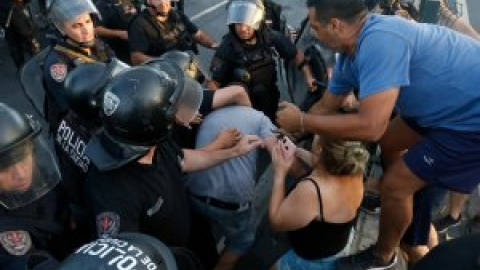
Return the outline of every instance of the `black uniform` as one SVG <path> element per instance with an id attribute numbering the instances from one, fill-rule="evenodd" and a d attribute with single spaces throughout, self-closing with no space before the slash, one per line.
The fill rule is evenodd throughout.
<path id="1" fill-rule="evenodd" d="M 46 92 L 46 104 L 47 108 L 45 110 L 48 120 L 51 126 L 56 127 L 60 120 L 60 118 L 64 116 L 68 110 L 68 104 L 64 93 L 65 89 L 63 84 L 68 72 L 80 64 L 91 62 L 108 62 L 113 56 L 113 52 L 104 43 L 97 39 L 95 46 L 92 49 L 92 54 L 90 55 L 78 47 L 64 41 L 60 42 L 54 46 L 46 58 L 44 65 L 44 80 Z"/>
<path id="2" fill-rule="evenodd" d="M 65 209 L 61 208 L 63 204 L 59 200 L 56 194 L 56 190 L 52 190 L 41 198 L 30 204 L 13 210 L 9 210 L 0 205 L 0 268 L 6 270 L 27 269 L 26 265 L 29 255 L 38 250 L 42 250 L 55 253 L 62 248 L 58 241 L 60 237 L 64 232 L 65 219 L 66 215 Z M 63 250 L 63 252 L 68 252 L 68 250 Z"/>
<path id="3" fill-rule="evenodd" d="M 257 41 L 254 45 L 245 44 L 233 34 L 231 32 L 224 36 L 222 41 L 213 58 L 210 69 L 212 73 L 212 79 L 219 83 L 222 87 L 232 83 L 240 83 L 246 85 L 253 107 L 254 108 L 263 112 L 273 121 L 274 121 L 280 95 L 276 83 L 277 80 L 276 67 L 274 56 L 276 52 L 287 61 L 294 59 L 297 51 L 293 43 L 287 38 L 278 32 L 265 28 L 261 31 L 256 31 Z"/>
<path id="4" fill-rule="evenodd" d="M 0 19 L 1 27 L 5 28 L 5 38 L 9 47 L 10 52 L 16 66 L 19 68 L 25 63 L 25 54 L 32 56 L 38 52 L 39 46 L 34 36 L 34 30 L 33 25 L 27 11 L 26 1 L 21 2 L 15 1 L 1 1 L 4 3 L 0 3 Z"/>
<path id="5" fill-rule="evenodd" d="M 188 51 L 188 50 L 196 52 L 197 50 L 193 37 L 197 33 L 198 29 L 184 14 L 173 10 L 171 10 L 165 23 L 159 23 L 156 19 L 148 10 L 144 10 L 132 19 L 128 30 L 130 53 L 136 52 L 140 52 L 150 56 L 159 56 L 168 51 L 173 50 Z"/>
<path id="6" fill-rule="evenodd" d="M 96 221 L 97 232 L 101 237 L 115 234 L 119 232 L 139 232 L 148 234 L 158 238 L 169 246 L 187 246 L 190 227 L 190 211 L 186 192 L 181 181 L 182 175 L 180 163 L 183 158 L 183 153 L 169 137 L 157 146 L 152 164 L 146 165 L 133 161 L 120 168 L 109 171 L 101 172 L 93 167 L 88 174 L 86 194 L 91 202 Z"/>
<path id="7" fill-rule="evenodd" d="M 127 31 L 129 22 L 133 15 L 125 12 L 125 1 L 115 0 L 99 0 L 95 3 L 97 8 L 101 15 L 101 19 L 97 23 L 109 29 L 122 30 Z M 108 45 L 114 50 L 117 57 L 121 60 L 126 63 L 130 63 L 130 55 L 128 47 L 128 41 L 123 39 L 115 38 L 104 38 Z M 134 6 L 130 2 L 130 6 Z"/>
<path id="8" fill-rule="evenodd" d="M 67 73 L 80 64 L 88 62 L 105 62 L 110 60 L 113 54 L 103 43 L 98 40 L 92 55 L 86 55 L 86 53 L 77 47 L 65 42 L 57 44 L 50 52 L 45 61 L 44 70 L 44 80 L 46 87 L 46 113 L 50 126 L 50 132 L 53 138 L 54 146 L 63 180 L 60 184 L 63 192 L 65 192 L 68 198 L 68 202 L 74 219 L 77 224 L 76 241 L 83 241 L 89 237 L 88 226 L 84 225 L 88 220 L 86 208 L 82 191 L 87 172 L 90 166 L 90 160 L 85 153 L 86 146 L 93 131 L 99 125 L 93 121 L 87 122 L 78 117 L 75 113 L 70 110 L 64 91 L 65 91 L 63 83 Z"/>

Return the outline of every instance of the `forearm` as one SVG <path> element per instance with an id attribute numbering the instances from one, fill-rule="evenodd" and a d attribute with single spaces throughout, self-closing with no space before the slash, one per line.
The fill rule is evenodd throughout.
<path id="1" fill-rule="evenodd" d="M 316 163 L 317 159 L 314 154 L 309 151 L 306 150 L 298 147 L 299 148 L 296 148 L 295 156 L 304 164 L 308 165 L 310 167 L 314 167 L 312 166 Z"/>
<path id="2" fill-rule="evenodd" d="M 278 226 L 277 226 L 279 218 L 279 210 L 282 203 L 285 197 L 285 181 L 286 173 L 274 171 L 274 181 L 272 189 L 272 192 L 270 200 L 269 211 L 269 218 L 272 229 L 276 231 L 278 230 Z"/>
<path id="3" fill-rule="evenodd" d="M 99 26 L 95 27 L 95 32 L 98 36 L 102 37 L 111 38 L 122 38 L 125 36 L 127 36 L 127 31 L 121 30 L 112 29 L 106 28 L 102 26 Z"/>
<path id="4" fill-rule="evenodd" d="M 336 96 L 332 94 L 327 90 L 326 90 L 322 98 L 316 103 L 315 103 L 309 111 L 309 113 L 320 115 L 326 115 L 334 113 L 336 113 L 338 109 L 339 109 L 345 98 L 345 96 Z"/>
<path id="5" fill-rule="evenodd" d="M 207 169 L 224 161 L 238 156 L 238 155 L 231 147 L 226 149 L 210 150 L 201 149 L 195 150 L 188 149 L 184 149 L 184 154 L 183 171 L 188 172 Z"/>
<path id="6" fill-rule="evenodd" d="M 152 57 L 147 55 L 140 52 L 133 52 L 131 55 L 131 61 L 133 65 L 139 65 L 143 63 L 152 59 Z"/>
<path id="7" fill-rule="evenodd" d="M 305 58 L 304 53 L 300 50 L 298 50 L 296 55 L 294 59 L 295 66 L 299 68 L 302 72 L 304 74 L 305 78 L 313 78 L 313 74 L 309 65 Z"/>
<path id="8" fill-rule="evenodd" d="M 359 113 L 351 114 L 320 115 L 310 114 L 304 113 L 303 118 L 304 130 L 317 134 L 323 134 L 337 138 L 371 141 L 378 141 L 386 129 L 389 122 L 372 120 L 365 116 Z"/>
<path id="9" fill-rule="evenodd" d="M 217 45 L 217 43 L 211 37 L 201 30 L 198 30 L 196 34 L 194 36 L 194 40 L 201 45 L 207 48 L 214 49 Z"/>

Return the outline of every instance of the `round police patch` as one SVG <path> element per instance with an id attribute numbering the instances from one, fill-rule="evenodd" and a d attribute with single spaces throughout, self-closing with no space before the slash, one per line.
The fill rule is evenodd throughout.
<path id="1" fill-rule="evenodd" d="M 0 233 L 0 243 L 3 248 L 10 254 L 16 256 L 20 256 L 24 255 L 29 251 L 32 246 L 32 241 L 28 231 L 18 230 L 16 231 L 8 231 Z"/>
<path id="2" fill-rule="evenodd" d="M 99 214 L 98 214 L 96 218 L 97 232 L 99 237 L 102 238 L 107 238 L 116 236 L 118 234 L 120 227 L 120 219 L 119 215 L 113 212 L 103 212 Z"/>
<path id="3" fill-rule="evenodd" d="M 63 82 L 68 72 L 67 65 L 63 63 L 55 63 L 57 64 L 53 64 L 50 68 L 50 74 L 53 79 L 58 82 Z"/>

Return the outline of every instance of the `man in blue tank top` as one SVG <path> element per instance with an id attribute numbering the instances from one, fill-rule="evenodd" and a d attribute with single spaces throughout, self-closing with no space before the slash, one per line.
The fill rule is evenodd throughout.
<path id="1" fill-rule="evenodd" d="M 386 163 L 386 170 L 382 183 L 380 229 L 377 244 L 358 254 L 345 259 L 341 269 L 388 269 L 396 263 L 395 250 L 412 218 L 412 195 L 429 184 L 468 194 L 480 181 L 480 64 L 480 43 L 469 37 L 440 26 L 416 23 L 392 16 L 368 15 L 363 0 L 308 0 L 309 20 L 317 38 L 340 54 L 328 90 L 316 108 L 316 114 L 303 114 L 293 104 L 281 103 L 282 110 L 277 113 L 277 121 L 282 128 L 290 132 L 307 131 L 342 138 L 380 142 Z M 355 88 L 359 90 L 358 95 L 360 102 L 358 113 L 343 115 L 333 114 L 344 97 Z M 395 119 L 389 122 L 392 112 L 397 113 Z"/>

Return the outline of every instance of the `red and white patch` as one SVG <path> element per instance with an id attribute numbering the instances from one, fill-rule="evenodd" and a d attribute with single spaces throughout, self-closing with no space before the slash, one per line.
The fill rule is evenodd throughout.
<path id="1" fill-rule="evenodd" d="M 120 219 L 119 215 L 113 212 L 103 212 L 99 214 L 98 214 L 96 218 L 97 230 L 98 236 L 101 238 L 105 238 L 112 237 L 118 234 L 120 227 Z"/>
<path id="2" fill-rule="evenodd" d="M 68 72 L 68 69 L 66 64 L 60 63 L 55 63 L 57 64 L 53 64 L 50 68 L 50 74 L 53 79 L 58 82 L 63 82 L 65 79 Z"/>
<path id="3" fill-rule="evenodd" d="M 32 241 L 30 236 L 28 232 L 21 230 L 15 231 L 8 231 L 0 233 L 0 243 L 3 248 L 10 254 L 16 256 L 20 256 L 24 255 L 29 251 L 32 246 Z"/>

